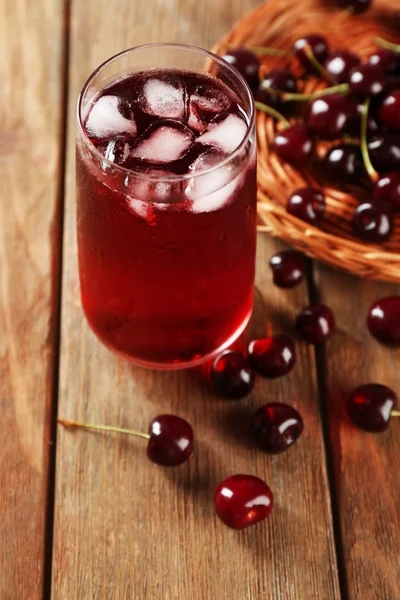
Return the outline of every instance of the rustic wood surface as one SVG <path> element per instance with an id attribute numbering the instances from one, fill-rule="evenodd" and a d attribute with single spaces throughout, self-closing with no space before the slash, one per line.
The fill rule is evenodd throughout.
<path id="1" fill-rule="evenodd" d="M 214 397 L 201 372 L 153 372 L 135 368 L 108 352 L 88 329 L 80 305 L 76 258 L 74 146 L 76 98 L 86 78 L 104 59 L 125 48 L 150 41 L 177 41 L 209 47 L 232 26 L 234 21 L 259 3 L 255 0 L 118 0 L 117 4 L 101 0 L 46 0 L 40 4 L 21 1 L 4 4 L 0 30 L 5 47 L 1 157 L 4 195 L 0 208 L 0 328 L 0 403 L 4 434 L 0 454 L 0 600 L 177 600 L 399 600 L 400 479 L 396 471 L 400 422 L 393 422 L 389 432 L 376 436 L 358 431 L 347 421 L 343 408 L 347 391 L 362 382 L 375 381 L 400 389 L 399 352 L 381 348 L 367 333 L 364 320 L 370 302 L 399 288 L 359 280 L 314 264 L 314 281 L 288 292 L 274 288 L 266 265 L 271 254 L 282 246 L 279 242 L 259 236 L 256 303 L 248 336 L 281 331 L 291 332 L 295 313 L 317 295 L 336 311 L 339 331 L 323 350 L 298 343 L 298 365 L 288 378 L 272 382 L 260 379 L 250 397 L 235 404 Z M 90 432 L 57 430 L 55 470 L 52 442 L 57 408 L 60 417 L 146 429 L 150 419 L 161 412 L 172 412 L 187 418 L 195 427 L 198 451 L 187 465 L 168 471 L 148 462 L 143 440 Z M 229 531 L 215 517 L 212 499 L 215 486 L 227 475 L 242 472 L 259 475 L 267 480 L 275 494 L 276 508 L 266 523 L 242 532 Z M 301 410 L 307 428 L 297 445 L 281 456 L 269 457 L 252 448 L 245 437 L 246 424 L 256 408 L 269 401 L 289 402 Z M 63 180 L 63 126 L 67 125 L 65 189 L 59 190 Z M 65 191 L 64 240 L 60 234 L 61 191 Z M 59 287 L 62 278 L 61 342 L 58 349 Z M 58 266 L 63 246 L 62 274 Z M 68 77 L 62 72 L 68 61 Z"/>

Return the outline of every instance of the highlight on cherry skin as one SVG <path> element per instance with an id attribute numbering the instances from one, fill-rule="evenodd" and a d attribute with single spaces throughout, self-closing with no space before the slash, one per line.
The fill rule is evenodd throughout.
<path id="1" fill-rule="evenodd" d="M 112 432 L 124 434 L 142 438 L 147 440 L 147 455 L 150 460 L 155 463 L 162 466 L 177 466 L 187 461 L 193 452 L 194 438 L 193 430 L 190 424 L 185 420 L 177 416 L 168 414 L 164 414 L 156 417 L 150 422 L 148 433 L 133 430 L 114 426 L 89 424 L 65 419 L 57 419 L 58 423 L 67 428 L 81 428 L 89 430 Z"/>
<path id="2" fill-rule="evenodd" d="M 266 519 L 270 514 L 273 508 L 274 501 L 272 492 L 268 485 L 261 479 L 252 475 L 238 474 L 229 477 L 221 482 L 215 491 L 214 498 L 216 513 L 223 523 L 230 528 L 237 530 L 243 529 L 256 524 Z"/>
<path id="3" fill-rule="evenodd" d="M 388 428 L 391 417 L 400 417 L 400 411 L 396 410 L 397 402 L 397 398 L 395 392 L 385 385 L 370 383 L 358 387 L 350 394 L 347 404 L 347 411 L 350 418 L 353 423 L 360 428 L 366 431 L 376 433 L 385 431 Z"/>

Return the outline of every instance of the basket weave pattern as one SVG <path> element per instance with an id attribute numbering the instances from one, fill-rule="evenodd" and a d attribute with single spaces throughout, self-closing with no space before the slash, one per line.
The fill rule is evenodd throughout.
<path id="1" fill-rule="evenodd" d="M 352 214 L 362 199 L 368 197 L 371 188 L 364 182 L 355 188 L 335 189 L 325 182 L 316 164 L 300 171 L 281 161 L 273 151 L 273 142 L 276 130 L 282 126 L 261 111 L 257 116 L 258 162 L 258 203 L 259 229 L 284 240 L 310 257 L 322 260 L 362 277 L 400 282 L 400 214 L 396 215 L 394 233 L 389 241 L 381 246 L 362 243 L 352 235 L 351 220 Z M 291 49 L 296 38 L 311 33 L 319 33 L 325 36 L 332 50 L 347 49 L 365 58 L 377 48 L 373 40 L 377 35 L 399 44 L 400 32 L 395 32 L 394 15 L 396 10 L 400 11 L 400 0 L 375 0 L 375 6 L 365 14 L 353 16 L 346 11 L 337 10 L 335 1 L 330 2 L 331 8 L 321 0 L 269 0 L 239 21 L 228 34 L 217 43 L 212 51 L 222 56 L 229 47 L 268 46 L 281 49 Z M 285 208 L 288 197 L 295 189 L 309 185 L 323 188 L 327 207 L 319 228 L 310 225 L 287 213 Z M 261 74 L 276 68 L 288 67 L 297 75 L 303 73 L 294 57 L 265 56 L 261 58 Z M 309 93 L 327 85 L 319 79 L 311 78 L 304 85 L 304 92 Z M 317 154 L 322 157 L 329 146 L 325 141 L 317 144 Z"/>

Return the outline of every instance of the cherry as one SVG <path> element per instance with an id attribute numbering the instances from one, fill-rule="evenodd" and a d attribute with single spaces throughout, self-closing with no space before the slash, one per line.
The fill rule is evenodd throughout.
<path id="1" fill-rule="evenodd" d="M 281 160 L 298 167 L 304 166 L 310 159 L 313 153 L 314 143 L 306 127 L 300 123 L 296 123 L 279 132 L 276 133 L 274 143 L 275 151 Z"/>
<path id="2" fill-rule="evenodd" d="M 357 137 L 361 136 L 360 135 L 361 129 L 361 119 L 363 108 L 363 104 L 358 104 L 355 106 L 355 110 L 349 117 L 348 122 L 346 128 L 346 132 Z M 373 111 L 369 110 L 368 114 L 367 125 L 367 133 L 370 135 L 374 135 L 380 131 L 380 125 Z"/>
<path id="3" fill-rule="evenodd" d="M 389 388 L 383 385 L 374 383 L 370 383 L 357 387 L 351 394 L 348 400 L 347 407 L 348 414 L 352 422 L 363 430 L 370 432 L 381 432 L 387 429 L 389 424 L 390 418 L 397 403 L 397 398 L 395 393 Z M 398 411 L 394 411 L 396 415 Z"/>
<path id="4" fill-rule="evenodd" d="M 270 106 L 279 107 L 281 103 L 281 97 L 279 93 L 274 93 L 269 90 L 274 89 L 291 93 L 297 93 L 297 83 L 295 78 L 291 71 L 287 69 L 278 69 L 272 71 L 264 77 L 257 90 L 255 96 L 256 100 Z"/>
<path id="5" fill-rule="evenodd" d="M 287 211 L 298 218 L 310 224 L 316 224 L 321 216 L 323 215 L 325 207 L 325 200 L 323 194 L 320 190 L 310 187 L 304 187 L 295 191 L 289 199 L 287 205 Z"/>
<path id="6" fill-rule="evenodd" d="M 300 436 L 304 428 L 304 424 L 301 416 L 296 409 L 288 405 L 281 403 L 271 403 L 260 408 L 254 417 L 252 422 L 251 433 L 256 442 L 259 447 L 269 453 L 280 453 L 288 449 Z"/>
<path id="7" fill-rule="evenodd" d="M 400 171 L 391 171 L 386 174 L 380 177 L 376 184 L 374 188 L 373 195 L 376 198 L 383 200 L 392 204 L 395 209 L 400 210 Z"/>
<path id="8" fill-rule="evenodd" d="M 350 52 L 344 51 L 338 51 L 329 55 L 324 64 L 325 69 L 333 79 L 335 81 L 339 84 L 348 82 L 350 72 L 352 68 L 360 64 L 360 58 L 356 55 Z"/>
<path id="9" fill-rule="evenodd" d="M 371 97 L 379 95 L 383 92 L 385 84 L 385 74 L 381 67 L 373 64 L 365 63 L 367 64 L 362 64 L 355 67 L 351 70 L 349 78 L 349 83 L 352 93 L 361 98 Z"/>
<path id="10" fill-rule="evenodd" d="M 317 98 L 311 102 L 308 120 L 308 128 L 312 134 L 325 139 L 332 140 L 338 138 L 348 124 L 350 117 L 356 113 L 356 105 L 352 99 L 341 94 L 332 94 L 323 97 Z"/>
<path id="11" fill-rule="evenodd" d="M 393 207 L 387 202 L 376 198 L 369 201 L 364 202 L 358 206 L 353 214 L 352 223 L 355 235 L 366 242 L 375 243 L 383 242 L 389 239 L 392 233 L 393 225 Z"/>
<path id="12" fill-rule="evenodd" d="M 399 54 L 389 50 L 385 48 L 379 48 L 368 58 L 368 63 L 379 67 L 386 73 L 390 75 L 396 74 L 399 69 L 400 65 L 400 58 Z"/>
<path id="13" fill-rule="evenodd" d="M 331 147 L 325 156 L 322 163 L 322 168 L 325 175 L 333 182 L 354 183 L 359 183 L 363 170 L 363 163 L 360 148 L 356 145 L 343 143 L 336 146 Z"/>
<path id="14" fill-rule="evenodd" d="M 223 57 L 226 61 L 237 69 L 242 75 L 249 85 L 253 92 L 256 90 L 259 82 L 258 73 L 260 64 L 257 56 L 249 50 L 242 48 L 235 48 L 233 49 L 229 49 Z"/>
<path id="15" fill-rule="evenodd" d="M 372 336 L 381 343 L 388 346 L 400 348 L 400 296 L 389 296 L 379 300 L 372 305 L 368 313 L 367 320 L 367 326 Z"/>
<path id="16" fill-rule="evenodd" d="M 248 348 L 249 359 L 254 369 L 262 375 L 268 378 L 277 378 L 288 374 L 293 368 L 296 362 L 296 354 L 295 347 L 292 340 L 287 335 L 279 334 L 274 336 L 251 341 Z"/>
<path id="17" fill-rule="evenodd" d="M 268 485 L 262 480 L 252 475 L 238 474 L 227 478 L 219 484 L 215 492 L 214 499 L 216 511 L 218 516 L 224 524 L 233 529 L 240 530 L 260 522 L 269 516 L 273 507 L 273 495 Z"/>
<path id="18" fill-rule="evenodd" d="M 381 133 L 371 139 L 368 143 L 368 150 L 371 161 L 375 169 L 380 173 L 384 173 L 393 170 L 400 170 L 400 135 L 393 133 Z"/>
<path id="19" fill-rule="evenodd" d="M 216 392 L 221 396 L 234 399 L 239 399 L 245 396 L 253 389 L 255 377 L 253 371 L 247 358 L 241 352 L 230 350 L 226 350 L 214 360 L 211 371 L 211 381 Z"/>
<path id="20" fill-rule="evenodd" d="M 310 57 L 311 54 L 317 62 L 323 65 L 329 53 L 329 49 L 326 39 L 317 34 L 312 34 L 297 39 L 294 44 L 294 50 L 298 59 L 301 64 L 308 72 L 315 72 L 315 65 Z"/>
<path id="21" fill-rule="evenodd" d="M 321 344 L 332 336 L 336 328 L 336 323 L 334 315 L 330 308 L 325 305 L 319 304 L 315 304 L 304 308 L 297 316 L 295 322 L 297 330 L 303 339 L 308 342 L 314 344 Z"/>
<path id="22" fill-rule="evenodd" d="M 274 284 L 281 288 L 291 288 L 297 285 L 304 279 L 306 266 L 304 258 L 299 252 L 289 250 L 278 253 L 271 257 L 269 264 L 273 274 L 273 280 Z"/>
<path id="23" fill-rule="evenodd" d="M 365 11 L 369 8 L 371 4 L 371 0 L 337 0 L 338 6 L 345 9 L 350 9 L 354 13 L 361 13 Z"/>
<path id="24" fill-rule="evenodd" d="M 400 131 L 400 89 L 391 92 L 385 97 L 380 107 L 379 112 L 379 117 L 382 124 L 390 129 L 390 130 L 398 132 Z"/>
<path id="25" fill-rule="evenodd" d="M 193 430 L 190 424 L 182 418 L 169 414 L 165 414 L 154 418 L 151 422 L 149 428 L 149 433 L 144 433 L 118 427 L 102 425 L 97 425 L 61 419 L 57 421 L 65 427 L 73 428 L 77 427 L 87 429 L 121 433 L 143 438 L 148 440 L 147 450 L 147 454 L 150 460 L 157 464 L 164 466 L 177 466 L 188 460 L 193 451 Z"/>

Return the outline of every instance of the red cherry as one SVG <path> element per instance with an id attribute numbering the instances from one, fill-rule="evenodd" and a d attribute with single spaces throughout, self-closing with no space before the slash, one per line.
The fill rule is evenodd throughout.
<path id="1" fill-rule="evenodd" d="M 387 429 L 390 419 L 392 411 L 397 406 L 397 398 L 395 393 L 389 388 L 383 385 L 371 383 L 356 388 L 351 394 L 348 400 L 347 409 L 350 418 L 354 424 L 368 432 L 381 432 Z"/>
<path id="2" fill-rule="evenodd" d="M 255 91 L 259 83 L 258 72 L 260 64 L 257 56 L 249 50 L 242 48 L 234 48 L 227 51 L 223 58 L 226 61 L 237 69 L 242 75 L 249 85 L 252 90 Z"/>
<path id="3" fill-rule="evenodd" d="M 329 180 L 336 183 L 353 184 L 359 183 L 363 168 L 363 163 L 360 148 L 354 144 L 347 144 L 344 143 L 334 146 L 329 149 L 322 162 L 322 170 Z"/>
<path id="4" fill-rule="evenodd" d="M 299 284 L 304 279 L 306 267 L 306 263 L 304 257 L 298 252 L 289 250 L 278 253 L 271 257 L 269 264 L 273 274 L 273 280 L 275 285 L 281 288 L 291 288 Z"/>
<path id="5" fill-rule="evenodd" d="M 400 210 L 400 172 L 396 171 L 390 171 L 390 172 L 380 177 L 374 188 L 373 195 L 376 198 L 383 200 L 392 204 L 395 210 Z"/>
<path id="6" fill-rule="evenodd" d="M 362 98 L 376 96 L 380 95 L 384 91 L 385 79 L 385 73 L 379 66 L 373 65 L 366 63 L 367 64 L 362 64 L 355 67 L 350 71 L 349 82 L 350 88 L 353 94 Z"/>
<path id="7" fill-rule="evenodd" d="M 400 131 L 400 90 L 396 90 L 391 92 L 384 98 L 379 110 L 379 117 L 382 124 L 386 127 L 393 131 L 398 132 Z"/>
<path id="8" fill-rule="evenodd" d="M 240 530 L 260 522 L 267 518 L 271 513 L 273 506 L 273 495 L 268 485 L 256 476 L 240 474 L 229 477 L 220 483 L 215 492 L 214 498 L 216 511 L 218 516 L 224 524 L 233 529 Z"/>
<path id="9" fill-rule="evenodd" d="M 292 93 L 297 93 L 297 81 L 289 69 L 281 69 L 279 70 L 274 70 L 264 76 L 263 80 L 260 84 L 255 95 L 255 100 L 276 108 L 279 108 L 281 104 L 281 97 L 279 93 L 272 93 L 271 89 Z"/>
<path id="10" fill-rule="evenodd" d="M 355 116 L 357 112 L 356 104 L 353 99 L 341 94 L 332 94 L 324 97 L 317 98 L 311 102 L 310 107 L 307 125 L 310 132 L 314 135 L 324 139 L 333 140 L 339 137 L 346 128 L 351 118 Z"/>
<path id="11" fill-rule="evenodd" d="M 241 352 L 229 350 L 226 350 L 215 359 L 211 370 L 211 381 L 216 392 L 221 396 L 234 399 L 239 399 L 245 396 L 253 389 L 255 378 L 254 373 L 247 358 Z"/>
<path id="12" fill-rule="evenodd" d="M 300 436 L 304 428 L 304 424 L 301 416 L 296 409 L 288 405 L 281 403 L 272 403 L 264 406 L 256 413 L 253 419 L 251 433 L 259 447 L 265 451 L 272 454 L 280 453 L 288 449 Z"/>
<path id="13" fill-rule="evenodd" d="M 393 206 L 385 201 L 376 198 L 359 205 L 353 214 L 352 223 L 355 235 L 366 242 L 371 243 L 381 243 L 388 240 L 392 234 L 393 226 Z"/>
<path id="14" fill-rule="evenodd" d="M 393 347 L 400 348 L 400 296 L 389 296 L 379 300 L 372 305 L 368 313 L 367 320 L 368 329 L 373 337 L 383 344 Z"/>
<path id="15" fill-rule="evenodd" d="M 399 69 L 400 65 L 400 59 L 399 54 L 384 48 L 379 48 L 368 58 L 368 63 L 379 67 L 386 73 L 390 75 L 396 74 Z"/>
<path id="16" fill-rule="evenodd" d="M 283 376 L 289 373 L 293 368 L 296 362 L 296 354 L 295 347 L 292 340 L 287 336 L 283 334 L 279 334 L 271 337 L 254 340 L 250 342 L 248 350 L 250 362 L 255 370 L 266 377 L 271 378 L 275 378 Z"/>
<path id="17" fill-rule="evenodd" d="M 303 166 L 309 161 L 313 154 L 314 144 L 312 139 L 306 127 L 301 123 L 296 123 L 283 130 L 276 133 L 274 143 L 275 152 L 282 160 L 297 167 Z"/>
<path id="18" fill-rule="evenodd" d="M 317 224 L 321 216 L 323 215 L 325 207 L 325 200 L 322 192 L 317 189 L 309 187 L 301 188 L 295 191 L 289 199 L 287 205 L 287 210 L 289 213 L 306 222 L 313 225 Z"/>
<path id="19" fill-rule="evenodd" d="M 313 344 L 319 344 L 324 342 L 332 336 L 336 328 L 336 323 L 334 315 L 330 308 L 324 305 L 310 305 L 302 310 L 296 317 L 296 329 L 304 340 Z"/>
<path id="20" fill-rule="evenodd" d="M 344 51 L 338 51 L 329 55 L 324 65 L 325 69 L 338 84 L 347 83 L 351 69 L 360 63 L 360 58 L 356 55 L 350 52 Z"/>
<path id="21" fill-rule="evenodd" d="M 372 138 L 368 143 L 368 150 L 372 164 L 379 173 L 385 173 L 392 170 L 400 170 L 400 137 L 399 133 L 392 133 L 381 133 Z"/>
<path id="22" fill-rule="evenodd" d="M 306 70 L 310 72 L 314 72 L 315 68 L 308 56 L 307 49 L 310 49 L 315 59 L 322 65 L 325 61 L 329 53 L 329 49 L 326 39 L 317 34 L 312 34 L 310 35 L 304 36 L 296 40 L 294 44 L 294 50 L 299 61 Z"/>

